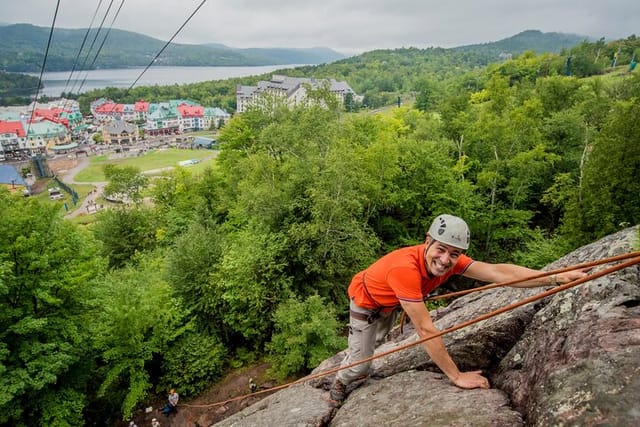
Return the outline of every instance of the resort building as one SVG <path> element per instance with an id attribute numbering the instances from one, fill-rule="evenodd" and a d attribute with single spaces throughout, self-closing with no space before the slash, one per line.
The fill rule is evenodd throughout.
<path id="1" fill-rule="evenodd" d="M 175 106 L 170 103 L 161 103 L 157 104 L 151 104 L 149 107 L 149 113 L 146 121 L 143 127 L 144 131 L 149 135 L 161 135 L 176 134 L 180 132 L 180 119 Z"/>
<path id="2" fill-rule="evenodd" d="M 109 100 L 102 98 L 91 103 L 90 107 L 94 118 L 105 123 L 115 119 L 138 124 L 148 135 L 167 135 L 199 130 L 209 129 L 213 126 L 218 128 L 229 120 L 232 115 L 217 107 L 204 107 L 192 101 L 186 100 L 172 100 L 160 103 L 151 103 L 143 101 L 139 101 L 134 104 L 117 104 Z"/>
<path id="3" fill-rule="evenodd" d="M 317 89 L 325 87 L 334 95 L 342 105 L 349 97 L 356 102 L 361 102 L 363 96 L 358 96 L 346 82 L 333 79 L 322 79 L 291 77 L 280 75 L 273 75 L 270 81 L 260 81 L 257 86 L 248 86 L 238 85 L 236 93 L 237 107 L 236 112 L 240 113 L 245 111 L 249 107 L 257 104 L 260 99 L 267 99 L 269 95 L 275 100 L 284 101 L 286 105 L 292 106 L 308 104 L 307 93 L 307 89 Z"/>
<path id="4" fill-rule="evenodd" d="M 44 119 L 39 121 L 35 121 L 25 125 L 27 136 L 26 145 L 22 147 L 23 151 L 27 151 L 29 155 L 40 154 L 46 154 L 47 149 L 52 149 L 56 146 L 69 144 L 71 140 L 67 127 L 59 123 L 54 122 L 47 119 Z"/>
<path id="5" fill-rule="evenodd" d="M 209 129 L 212 127 L 216 128 L 220 128 L 230 120 L 231 115 L 224 110 L 220 108 L 216 107 L 209 107 L 204 109 L 204 113 L 203 120 L 204 129 Z"/>
<path id="6" fill-rule="evenodd" d="M 118 145 L 130 145 L 138 142 L 138 128 L 134 125 L 121 120 L 116 119 L 104 125 L 102 130 L 103 140 L 104 143 Z"/>
<path id="7" fill-rule="evenodd" d="M 0 121 L 0 161 L 19 157 L 22 152 L 21 147 L 26 147 L 26 134 L 21 121 Z"/>

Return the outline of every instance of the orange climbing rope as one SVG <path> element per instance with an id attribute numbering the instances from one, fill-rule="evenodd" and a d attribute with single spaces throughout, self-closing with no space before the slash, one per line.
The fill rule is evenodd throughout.
<path id="1" fill-rule="evenodd" d="M 520 279 L 506 282 L 494 283 L 466 290 L 458 291 L 440 295 L 433 296 L 426 299 L 426 301 L 432 301 L 465 295 L 471 293 L 500 287 L 509 286 L 526 281 L 558 274 L 569 271 L 594 267 L 600 265 L 640 256 L 640 251 L 638 251 L 593 261 L 587 262 L 554 270 L 542 272 L 524 279 Z"/>
<path id="2" fill-rule="evenodd" d="M 350 364 L 307 376 L 292 382 L 267 389 L 221 401 L 203 405 L 189 404 L 181 404 L 186 407 L 205 408 L 219 406 L 260 394 L 269 393 L 287 388 L 291 386 L 333 374 L 339 371 L 399 352 L 427 341 L 458 330 L 522 306 L 531 303 L 592 280 L 640 263 L 640 251 L 630 253 L 567 267 L 534 275 L 526 278 L 507 282 L 497 283 L 469 290 L 433 297 L 435 299 L 466 294 L 472 292 L 517 284 L 522 282 L 563 272 L 586 268 L 623 260 L 628 260 L 568 283 L 561 285 L 487 313 L 427 337 L 393 349 Z"/>

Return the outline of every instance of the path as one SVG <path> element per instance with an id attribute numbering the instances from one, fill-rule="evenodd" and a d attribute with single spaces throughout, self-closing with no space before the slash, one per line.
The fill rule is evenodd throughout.
<path id="1" fill-rule="evenodd" d="M 75 165 L 66 169 L 61 169 L 57 172 L 62 182 L 69 184 L 85 184 L 94 185 L 95 189 L 84 198 L 79 206 L 68 206 L 70 210 L 65 214 L 64 218 L 72 218 L 97 212 L 103 204 L 98 202 L 98 198 L 102 195 L 104 188 L 109 182 L 78 182 L 73 179 L 78 173 L 88 166 L 90 161 L 89 157 L 78 157 L 73 160 Z M 175 169 L 174 165 L 151 170 L 143 171 L 142 174 L 147 175 L 153 175 L 158 173 Z M 199 161 L 205 161 L 217 157 L 217 151 L 213 154 L 202 159 Z"/>
<path id="2" fill-rule="evenodd" d="M 249 377 L 257 380 L 259 386 L 268 388 L 278 385 L 276 381 L 268 378 L 267 371 L 270 365 L 266 363 L 259 363 L 230 372 L 226 376 L 196 397 L 182 397 L 178 406 L 178 412 L 167 417 L 159 412 L 165 403 L 164 399 L 151 404 L 150 411 L 140 410 L 135 413 L 133 419 L 139 427 L 151 425 L 152 418 L 157 418 L 162 427 L 187 427 L 210 426 L 263 399 L 270 394 L 263 394 L 248 397 L 243 400 L 235 401 L 222 406 L 206 406 L 216 402 L 219 402 L 249 393 Z M 123 427 L 129 423 L 122 423 Z"/>
<path id="3" fill-rule="evenodd" d="M 68 206 L 70 210 L 66 213 L 64 218 L 72 218 L 90 213 L 94 213 L 98 210 L 98 206 L 103 206 L 97 203 L 97 199 L 100 197 L 107 182 L 95 182 L 91 183 L 83 182 L 76 182 L 74 179 L 77 174 L 78 173 L 89 165 L 89 157 L 80 157 L 75 159 L 77 162 L 75 166 L 65 171 L 61 171 L 60 178 L 61 181 L 67 184 L 90 184 L 94 185 L 95 189 L 82 200 L 80 205 L 72 206 Z"/>

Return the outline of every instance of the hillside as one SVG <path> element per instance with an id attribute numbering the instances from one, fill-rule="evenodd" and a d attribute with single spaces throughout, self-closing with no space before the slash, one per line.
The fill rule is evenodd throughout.
<path id="1" fill-rule="evenodd" d="M 452 51 L 467 52 L 478 52 L 484 55 L 497 58 L 502 54 L 509 54 L 516 55 L 529 50 L 538 54 L 545 53 L 559 53 L 564 49 L 568 49 L 589 38 L 580 35 L 552 32 L 546 33 L 536 30 L 527 30 L 510 37 L 495 42 L 469 45 L 453 48 Z"/>
<path id="2" fill-rule="evenodd" d="M 291 49 L 278 48 L 274 49 L 235 49 L 217 44 L 201 45 L 171 44 L 156 61 L 157 65 L 172 66 L 243 66 L 301 64 L 316 64 L 342 59 L 344 55 L 327 48 Z M 76 68 L 85 69 L 145 67 L 167 42 L 133 32 L 111 28 L 105 41 L 106 30 L 100 31 L 91 28 Z M 4 41 L 0 46 L 0 70 L 14 72 L 36 72 L 40 70 L 48 40 L 49 28 L 35 26 L 27 24 L 0 26 L 0 39 Z M 87 29 L 65 29 L 57 28 L 54 32 L 48 57 L 46 71 L 64 71 L 71 70 L 86 33 Z M 97 56 L 98 48 L 104 40 L 104 45 Z M 88 50 L 95 38 L 94 49 Z"/>
<path id="3" fill-rule="evenodd" d="M 79 57 L 78 52 L 87 33 L 86 29 L 69 29 L 57 28 L 54 32 L 45 71 L 67 71 L 72 69 L 78 56 L 77 69 L 100 69 L 140 67 L 146 67 L 167 42 L 133 32 L 111 28 L 105 40 L 106 30 L 90 29 L 84 47 Z M 330 63 L 345 58 L 345 55 L 325 47 L 301 48 L 233 48 L 217 42 L 198 45 L 184 44 L 171 44 L 156 61 L 156 65 L 175 66 L 245 66 Z M 444 51 L 465 57 L 476 65 L 483 65 L 498 60 L 501 53 L 518 54 L 527 50 L 538 52 L 557 52 L 575 45 L 586 39 L 582 36 L 558 33 L 543 33 L 539 31 L 529 30 L 499 41 L 458 47 L 450 49 L 432 48 L 436 51 Z M 14 72 L 39 72 L 42 64 L 48 40 L 49 28 L 25 24 L 0 26 L 0 70 Z M 97 56 L 98 48 L 104 40 L 104 45 Z"/>

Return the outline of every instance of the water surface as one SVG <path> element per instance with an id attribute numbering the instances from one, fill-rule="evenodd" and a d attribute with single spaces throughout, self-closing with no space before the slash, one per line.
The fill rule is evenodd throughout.
<path id="1" fill-rule="evenodd" d="M 194 67 L 151 67 L 143 74 L 144 68 L 114 69 L 109 69 L 75 72 L 72 75 L 70 71 L 60 72 L 48 72 L 43 75 L 44 88 L 39 93 L 53 97 L 60 96 L 62 92 L 84 93 L 91 90 L 109 87 L 128 88 L 138 79 L 134 87 L 143 86 L 180 84 L 193 83 L 214 80 L 223 80 L 228 78 L 252 76 L 268 73 L 281 69 L 294 68 L 303 64 L 294 64 L 290 65 L 248 66 Z M 38 77 L 38 74 L 30 74 Z"/>

